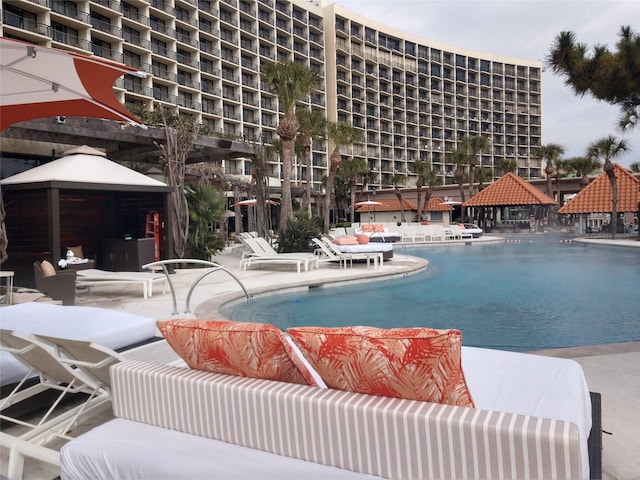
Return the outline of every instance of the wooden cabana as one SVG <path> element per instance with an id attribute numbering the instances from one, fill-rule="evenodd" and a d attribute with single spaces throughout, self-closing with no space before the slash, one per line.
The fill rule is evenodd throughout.
<path id="1" fill-rule="evenodd" d="M 84 257 L 94 260 L 96 267 L 105 268 L 105 242 L 111 239 L 138 239 L 146 237 L 147 216 L 151 211 L 159 214 L 159 245 L 162 259 L 171 258 L 172 251 L 170 195 L 171 188 L 165 184 L 109 160 L 100 151 L 84 146 L 69 151 L 61 158 L 1 180 L 5 206 L 8 243 L 8 257 L 2 268 L 15 271 L 16 285 L 33 286 L 32 262 L 47 259 L 55 265 L 64 255 L 68 246 L 82 246 Z"/>
<path id="2" fill-rule="evenodd" d="M 549 214 L 549 208 L 558 204 L 555 200 L 548 195 L 518 176 L 512 173 L 508 173 L 462 204 L 464 208 L 473 207 L 479 209 L 478 222 L 482 228 L 487 230 L 489 225 L 501 228 L 507 227 L 516 229 L 521 228 L 533 228 L 537 226 L 546 225 Z"/>
<path id="3" fill-rule="evenodd" d="M 578 233 L 585 233 L 589 226 L 588 217 L 594 215 L 609 215 L 612 210 L 612 192 L 611 183 L 605 171 L 597 177 L 585 188 L 558 210 L 558 214 L 575 215 L 578 223 Z M 618 213 L 638 212 L 640 208 L 640 180 L 616 162 L 614 168 L 618 192 L 618 196 L 616 209 Z"/>

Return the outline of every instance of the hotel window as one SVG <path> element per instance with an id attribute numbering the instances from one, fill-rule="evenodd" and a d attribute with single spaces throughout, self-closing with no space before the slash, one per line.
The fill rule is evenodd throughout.
<path id="1" fill-rule="evenodd" d="M 74 2 L 63 0 L 65 1 L 59 1 L 53 0 L 51 3 L 51 10 L 56 13 L 62 14 L 71 18 L 77 18 L 78 12 L 77 4 Z"/>
<path id="2" fill-rule="evenodd" d="M 141 67 L 141 57 L 139 54 L 131 52 L 127 50 L 123 50 L 123 63 L 129 66 L 140 69 Z"/>
<path id="3" fill-rule="evenodd" d="M 51 28 L 53 33 L 52 37 L 55 41 L 69 45 L 74 46 L 79 46 L 78 35 L 78 30 L 77 30 L 55 22 L 52 22 Z"/>
<path id="4" fill-rule="evenodd" d="M 111 44 L 102 40 L 94 38 L 91 43 L 91 49 L 93 54 L 103 58 L 112 59 L 112 53 Z"/>
<path id="5" fill-rule="evenodd" d="M 140 32 L 131 28 L 132 27 L 124 26 L 122 28 L 122 35 L 124 42 L 140 46 L 141 44 L 141 36 Z"/>
<path id="6" fill-rule="evenodd" d="M 162 33 L 166 33 L 167 31 L 166 24 L 165 20 L 151 15 L 150 20 L 150 25 L 152 29 L 153 30 Z"/>
<path id="7" fill-rule="evenodd" d="M 140 18 L 139 9 L 136 7 L 126 2 L 121 2 L 121 9 L 124 17 L 134 20 L 139 20 Z"/>
<path id="8" fill-rule="evenodd" d="M 154 84 L 153 89 L 153 97 L 154 99 L 164 101 L 168 101 L 169 98 L 168 87 L 166 86 Z"/>
<path id="9" fill-rule="evenodd" d="M 162 56 L 167 57 L 168 53 L 167 45 L 166 43 L 155 38 L 151 40 L 151 50 L 155 53 Z"/>

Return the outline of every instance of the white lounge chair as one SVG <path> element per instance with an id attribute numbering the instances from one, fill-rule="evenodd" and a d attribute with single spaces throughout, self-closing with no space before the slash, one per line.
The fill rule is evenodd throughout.
<path id="1" fill-rule="evenodd" d="M 146 272 L 116 272 L 97 269 L 85 269 L 77 272 L 76 282 L 76 286 L 81 286 L 90 287 L 99 285 L 114 284 L 135 284 L 142 285 L 143 289 L 143 298 L 148 298 L 152 296 L 153 292 L 153 284 L 159 282 L 163 284 L 163 293 L 167 292 L 166 278 L 162 273 Z"/>
<path id="2" fill-rule="evenodd" d="M 348 257 L 350 256 L 339 251 L 335 251 L 328 246 L 325 242 L 317 238 L 313 238 L 312 240 L 314 244 L 318 247 L 315 252 L 319 257 L 319 260 L 325 262 L 337 262 L 341 268 L 346 268 Z"/>
<path id="3" fill-rule="evenodd" d="M 353 260 L 366 260 L 367 264 L 367 268 L 370 268 L 371 261 L 373 261 L 374 267 L 376 269 L 383 264 L 383 253 L 379 251 L 346 252 L 341 251 L 333 242 L 329 237 L 323 236 L 321 241 L 326 247 L 329 250 L 339 257 L 342 266 L 347 267 L 347 261 L 352 269 L 353 264 Z"/>
<path id="4" fill-rule="evenodd" d="M 10 479 L 21 478 L 25 457 L 35 458 L 56 465 L 60 463 L 58 450 L 45 446 L 55 439 L 71 440 L 69 431 L 85 419 L 110 407 L 110 381 L 107 368 L 123 358 L 109 349 L 87 342 L 33 336 L 7 330 L 0 330 L 0 348 L 12 354 L 30 370 L 23 379 L 0 403 L 0 418 L 4 424 L 0 437 L 0 445 L 9 449 L 8 475 Z M 34 418 L 23 418 L 18 414 L 13 414 L 11 407 L 30 400 L 36 395 L 47 390 L 60 392 L 53 402 Z M 39 383 L 26 387 L 26 382 L 32 377 L 32 373 L 38 373 Z M 72 397 L 75 403 L 70 407 L 62 404 Z M 78 393 L 87 395 L 78 404 Z M 58 348 L 57 343 L 64 344 L 66 349 Z"/>
<path id="5" fill-rule="evenodd" d="M 319 258 L 312 253 L 279 253 L 275 251 L 267 241 L 259 237 L 257 238 L 244 238 L 243 241 L 252 251 L 244 254 L 240 262 L 240 268 L 244 270 L 253 265 L 268 264 L 295 264 L 297 268 L 299 274 L 303 266 L 305 271 L 308 271 L 310 267 L 319 267 Z"/>
<path id="6" fill-rule="evenodd" d="M 464 238 L 473 238 L 473 234 L 463 232 L 458 225 L 450 225 L 448 230 L 447 239 L 460 240 Z"/>
<path id="7" fill-rule="evenodd" d="M 400 230 L 402 234 L 401 242 L 408 242 L 425 241 L 425 235 L 418 230 L 417 227 L 408 225 L 403 225 Z"/>

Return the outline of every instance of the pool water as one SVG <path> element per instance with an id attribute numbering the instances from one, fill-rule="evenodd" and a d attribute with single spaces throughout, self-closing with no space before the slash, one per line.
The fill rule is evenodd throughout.
<path id="1" fill-rule="evenodd" d="M 258 298 L 248 303 L 237 303 L 223 309 L 224 317 L 237 320 L 272 323 L 282 329 L 294 326 L 329 326 L 366 325 L 385 328 L 417 326 L 460 329 L 465 345 L 520 351 L 633 341 L 640 340 L 640 249 L 583 244 L 546 236 L 525 236 L 509 243 L 480 244 L 396 249 L 397 253 L 427 258 L 430 266 L 424 272 L 398 279 Z"/>

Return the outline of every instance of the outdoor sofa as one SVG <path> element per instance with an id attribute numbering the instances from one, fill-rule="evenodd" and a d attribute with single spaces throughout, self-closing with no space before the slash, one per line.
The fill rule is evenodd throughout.
<path id="1" fill-rule="evenodd" d="M 392 478 L 396 479 L 483 478 L 589 478 L 589 454 L 587 445 L 592 419 L 590 396 L 580 364 L 571 360 L 469 347 L 460 348 L 465 380 L 476 404 L 473 408 L 314 386 L 127 360 L 111 368 L 114 419 L 67 443 L 61 450 L 61 480 L 115 478 Z"/>

